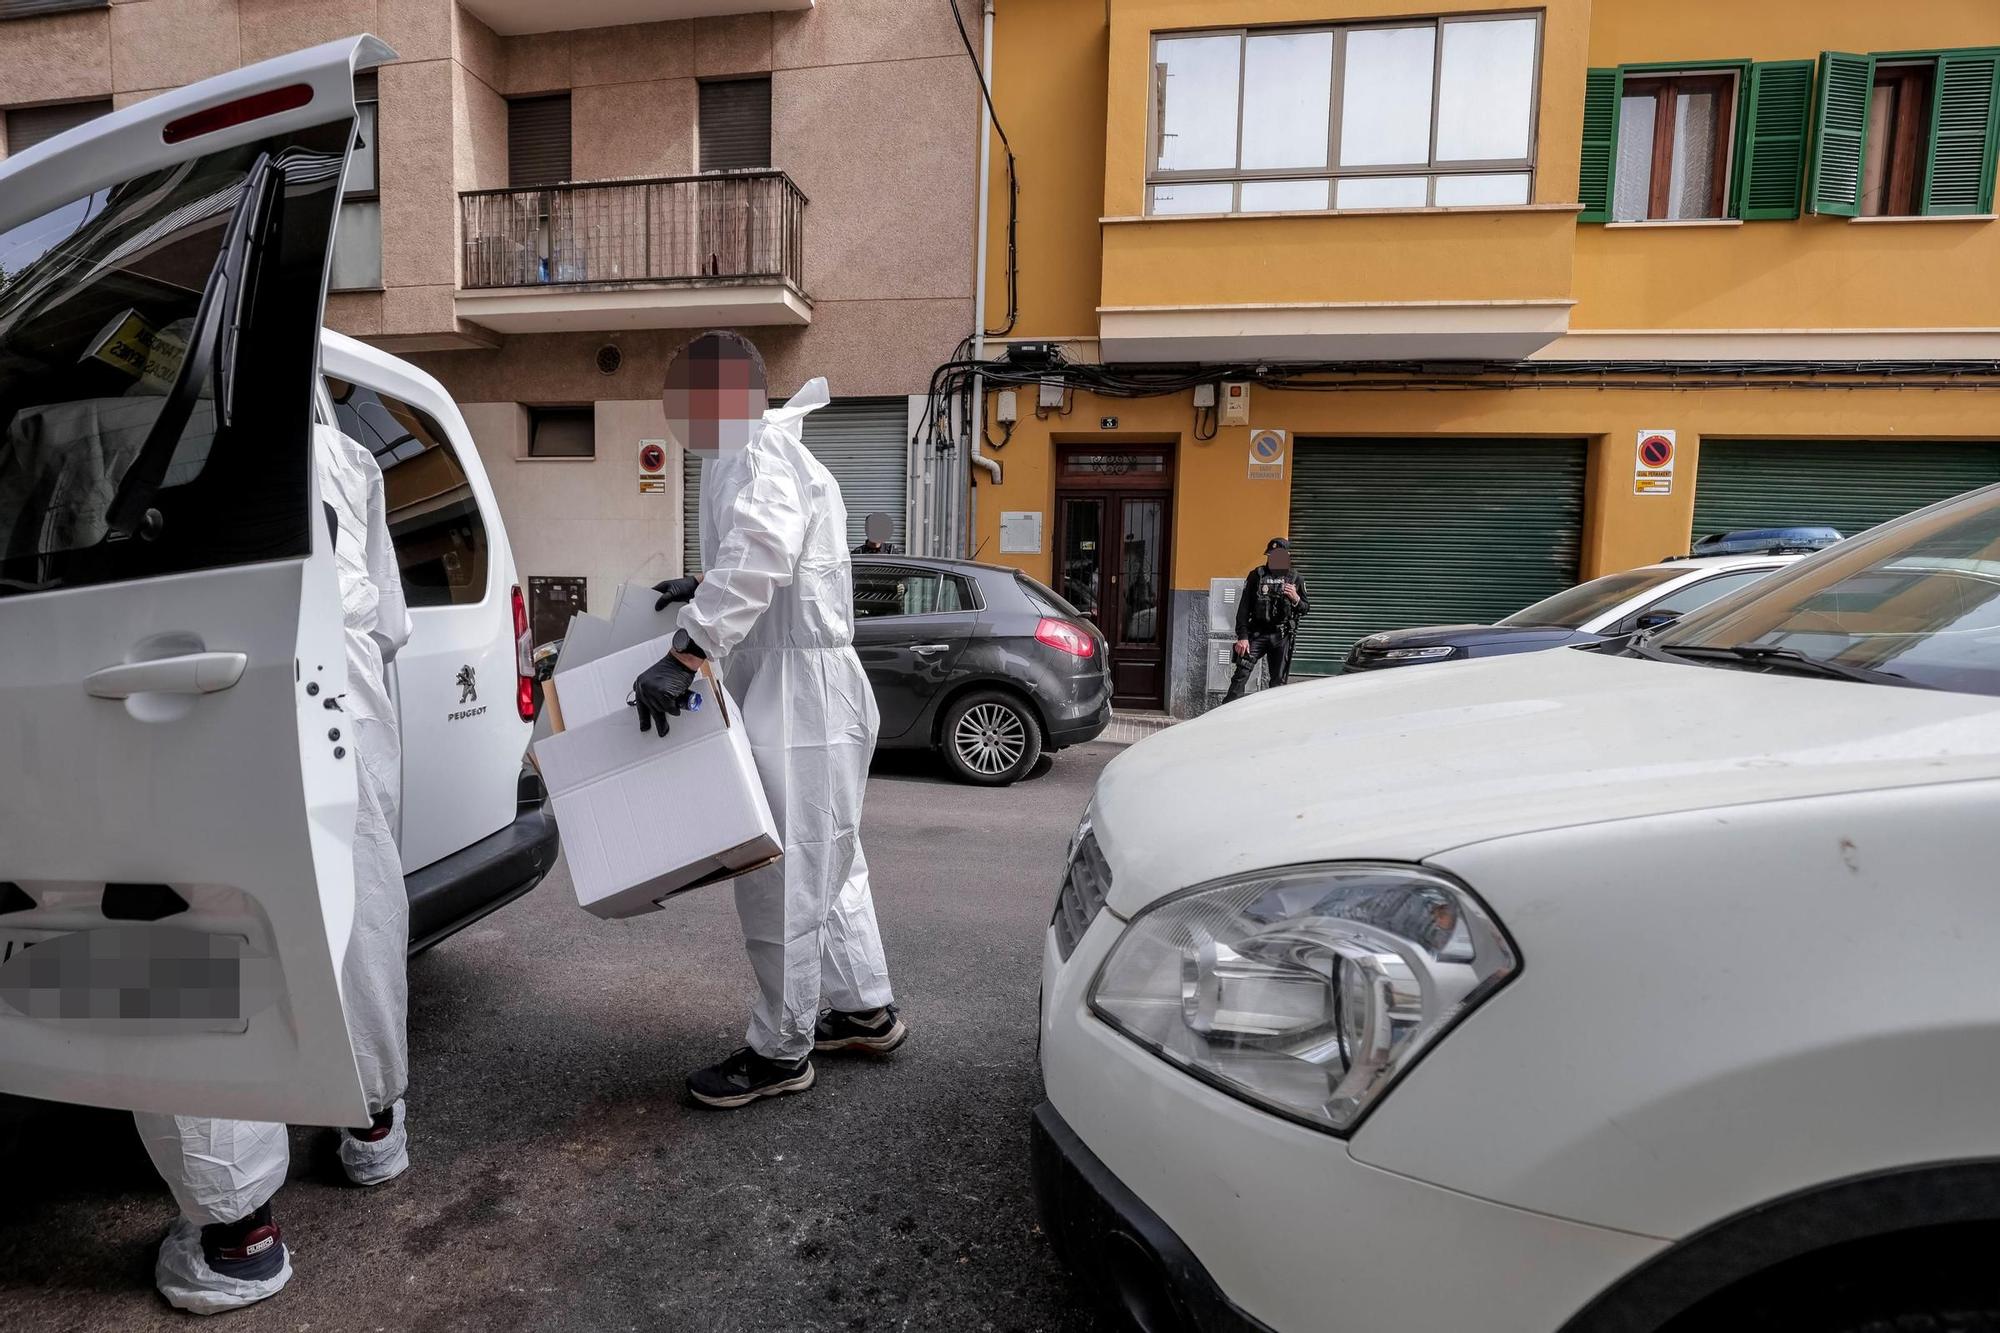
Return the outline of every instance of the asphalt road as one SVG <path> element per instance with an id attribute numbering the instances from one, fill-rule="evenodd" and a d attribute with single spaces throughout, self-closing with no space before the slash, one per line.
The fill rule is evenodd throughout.
<path id="1" fill-rule="evenodd" d="M 561 868 L 533 893 L 414 961 L 412 968 L 412 1172 L 374 1193 L 344 1186 L 327 1131 L 294 1130 L 291 1179 L 276 1201 L 297 1273 L 281 1296 L 222 1324 L 240 1330 L 652 1329 L 1085 1331 L 1100 1327 L 1062 1276 L 1037 1226 L 1027 1171 L 1028 1115 L 1041 1096 L 1034 1054 L 1040 951 L 1066 840 L 1112 747 L 1065 751 L 1024 784 L 997 793 L 947 783 L 929 760 L 884 756 L 869 787 L 864 829 L 891 971 L 914 1036 L 890 1061 L 825 1057 L 812 1092 L 727 1113 L 685 1105 L 684 1073 L 739 1046 L 752 988 L 728 891 L 699 891 L 639 921 L 600 923 L 577 908 Z M 0 1138 L 0 1325 L 12 1330 L 188 1328 L 152 1289 L 152 1259 L 173 1207 L 123 1114 L 18 1105 Z"/>

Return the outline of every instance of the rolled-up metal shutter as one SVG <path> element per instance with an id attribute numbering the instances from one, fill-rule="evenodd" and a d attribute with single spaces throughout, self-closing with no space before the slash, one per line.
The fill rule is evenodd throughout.
<path id="1" fill-rule="evenodd" d="M 568 182 L 572 177 L 571 144 L 571 101 L 569 93 L 547 96 L 511 99 L 508 104 L 509 185 L 520 188 Z"/>
<path id="2" fill-rule="evenodd" d="M 703 82 L 699 88 L 699 169 L 704 172 L 770 168 L 771 164 L 771 83 L 769 77 Z"/>
<path id="3" fill-rule="evenodd" d="M 895 543 L 900 549 L 907 546 L 906 522 L 908 401 L 903 397 L 850 399 L 833 402 L 805 417 L 804 442 L 840 485 L 847 516 L 847 541 L 850 548 L 863 542 L 866 517 L 873 512 L 886 512 L 893 518 Z M 699 460 L 691 453 L 685 456 L 683 479 L 684 566 L 690 573 L 701 568 L 698 509 L 700 484 Z"/>
<path id="4" fill-rule="evenodd" d="M 13 155 L 77 126 L 110 112 L 114 108 L 110 100 L 95 100 L 37 107 L 17 108 L 6 112 L 7 154 Z"/>
<path id="5" fill-rule="evenodd" d="M 1294 671 L 1307 675 L 1337 673 L 1354 641 L 1368 634 L 1430 624 L 1490 622 L 1575 583 L 1579 571 L 1586 462 L 1585 442 L 1566 440 L 1483 440 L 1415 438 L 1394 440 L 1305 440 L 1295 449 L 1289 532 L 1294 561 L 1307 583 L 1312 610 L 1301 626 Z"/>
<path id="6" fill-rule="evenodd" d="M 1697 460 L 1693 537 L 1740 529 L 1801 524 L 1829 524 L 1848 536 L 1928 504 L 2000 480 L 2000 444 L 1915 441 L 1836 441 L 1702 440 Z"/>

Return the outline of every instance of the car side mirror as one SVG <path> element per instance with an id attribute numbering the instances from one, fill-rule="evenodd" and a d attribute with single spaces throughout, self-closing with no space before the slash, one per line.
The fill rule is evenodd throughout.
<path id="1" fill-rule="evenodd" d="M 1640 614 L 1634 623 L 1634 628 L 1641 631 L 1655 629 L 1674 623 L 1681 618 L 1681 613 L 1674 611 L 1654 611 Z"/>

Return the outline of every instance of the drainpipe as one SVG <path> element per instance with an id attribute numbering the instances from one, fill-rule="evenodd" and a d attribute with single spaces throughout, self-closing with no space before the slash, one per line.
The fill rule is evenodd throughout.
<path id="1" fill-rule="evenodd" d="M 980 100 L 980 119 L 977 216 L 974 358 L 983 362 L 986 356 L 985 332 L 989 229 L 990 168 L 992 127 L 990 109 L 984 94 Z M 985 418 L 983 375 L 976 375 L 973 382 L 974 424 L 969 446 L 969 463 L 987 473 L 995 486 L 1002 481 L 1002 465 L 982 452 Z M 983 42 L 981 74 L 990 90 L 995 16 L 995 0 L 983 0 Z M 969 490 L 968 544 L 977 527 L 977 484 Z"/>

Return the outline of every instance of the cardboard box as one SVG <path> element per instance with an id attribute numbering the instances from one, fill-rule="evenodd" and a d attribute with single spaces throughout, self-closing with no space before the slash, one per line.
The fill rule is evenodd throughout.
<path id="1" fill-rule="evenodd" d="M 601 918 L 623 918 L 653 911 L 669 896 L 771 864 L 783 850 L 735 704 L 710 674 L 698 679 L 687 711 L 672 720 L 666 739 L 639 730 L 636 712 L 626 705 L 634 677 L 667 653 L 672 634 L 621 646 L 633 631 L 658 625 L 633 617 L 623 632 L 612 633 L 616 621 L 586 628 L 577 653 L 574 624 L 553 682 L 561 699 L 559 730 L 534 742 L 535 760 L 551 797 L 579 904 Z"/>

